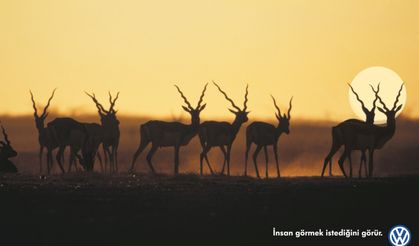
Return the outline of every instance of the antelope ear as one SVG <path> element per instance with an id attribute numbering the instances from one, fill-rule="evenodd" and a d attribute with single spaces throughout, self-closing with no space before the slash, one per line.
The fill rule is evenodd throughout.
<path id="1" fill-rule="evenodd" d="M 185 111 L 190 113 L 191 112 L 187 107 L 183 106 L 182 107 Z"/>
<path id="2" fill-rule="evenodd" d="M 238 113 L 237 112 L 231 109 L 228 110 L 234 114 Z"/>
<path id="3" fill-rule="evenodd" d="M 383 114 L 387 114 L 386 113 L 383 108 L 379 107 L 377 107 L 379 111 L 383 113 Z"/>
<path id="4" fill-rule="evenodd" d="M 202 105 L 199 109 L 199 111 L 201 111 L 205 109 L 206 105 L 205 103 L 204 105 Z"/>
<path id="5" fill-rule="evenodd" d="M 402 108 L 403 104 L 400 105 L 396 108 L 395 113 L 396 113 Z"/>

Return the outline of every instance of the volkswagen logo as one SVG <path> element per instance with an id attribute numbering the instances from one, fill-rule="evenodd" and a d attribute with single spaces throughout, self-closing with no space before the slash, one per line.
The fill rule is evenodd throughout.
<path id="1" fill-rule="evenodd" d="M 402 225 L 398 225 L 391 228 L 391 229 L 388 236 L 389 238 L 389 242 L 394 246 L 406 246 L 410 241 L 411 237 L 410 232 L 407 227 L 406 227 Z"/>

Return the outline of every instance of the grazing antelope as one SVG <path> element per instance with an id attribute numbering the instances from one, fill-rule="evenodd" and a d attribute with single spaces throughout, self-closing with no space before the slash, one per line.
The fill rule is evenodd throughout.
<path id="1" fill-rule="evenodd" d="M 153 156 L 159 147 L 174 147 L 175 158 L 174 163 L 174 173 L 178 175 L 179 169 L 179 151 L 181 146 L 187 145 L 190 141 L 198 132 L 200 124 L 200 114 L 207 104 L 201 105 L 203 100 L 207 86 L 206 84 L 202 92 L 196 107 L 193 108 L 178 86 L 176 84 L 175 86 L 187 106 L 182 106 L 183 109 L 191 115 L 191 124 L 185 124 L 178 122 L 167 122 L 154 120 L 146 122 L 140 126 L 140 131 L 141 135 L 140 144 L 137 150 L 134 154 L 131 166 L 130 172 L 133 172 L 135 163 L 138 157 L 150 142 L 152 146 L 146 157 L 149 167 L 155 175 L 155 171 L 151 161 Z"/>
<path id="2" fill-rule="evenodd" d="M 380 84 L 378 84 L 376 91 L 372 85 L 370 85 L 372 90 L 375 94 L 375 98 L 371 110 L 366 107 L 365 104 L 360 98 L 357 92 L 353 88 L 350 84 L 349 85 L 352 92 L 353 92 L 361 106 L 366 118 L 365 122 L 357 119 L 350 119 L 343 122 L 344 123 L 364 123 L 370 126 L 374 125 L 375 113 L 376 105 L 378 98 L 378 93 L 380 89 Z M 334 132 L 332 129 L 332 139 L 333 141 L 331 149 L 325 160 L 326 165 L 329 164 L 329 176 L 332 176 L 332 157 L 339 149 L 344 143 L 344 139 L 341 138 L 339 134 L 333 133 Z M 361 177 L 362 171 L 362 166 L 364 166 L 364 170 L 366 177 L 368 174 L 366 163 L 366 149 L 360 149 L 361 153 L 361 158 L 359 170 L 359 177 Z M 324 168 L 322 172 L 322 178 L 324 174 Z M 350 170 L 350 176 L 352 176 L 352 170 Z M 352 167 L 349 168 L 352 169 Z"/>
<path id="3" fill-rule="evenodd" d="M 102 104 L 98 102 L 96 98 L 94 93 L 90 94 L 85 92 L 93 101 L 98 109 L 98 113 L 100 117 L 101 123 L 103 130 L 103 139 L 102 144 L 104 153 L 105 161 L 105 172 L 106 172 L 108 160 L 110 164 L 109 168 L 109 172 L 113 173 L 118 171 L 118 151 L 120 136 L 119 121 L 116 116 L 117 112 L 114 108 L 116 102 L 119 96 L 119 91 L 114 99 L 109 91 L 109 98 L 110 106 L 108 110 L 105 110 Z"/>
<path id="4" fill-rule="evenodd" d="M 53 162 L 52 155 L 52 151 L 59 146 L 57 140 L 51 131 L 45 125 L 45 120 L 49 114 L 48 111 L 52 98 L 53 99 L 56 89 L 54 89 L 43 110 L 42 114 L 39 117 L 33 94 L 30 90 L 31 99 L 34 112 L 35 125 L 38 131 L 38 142 L 40 147 L 39 151 L 39 155 L 40 173 L 42 174 L 43 170 L 42 169 L 42 161 L 43 151 L 45 147 L 47 150 L 47 171 L 49 175 Z M 63 168 L 60 163 L 61 172 L 65 172 Z"/>
<path id="5" fill-rule="evenodd" d="M 276 163 L 277 171 L 277 177 L 280 177 L 280 173 L 278 155 L 278 140 L 282 133 L 290 134 L 289 128 L 291 116 L 290 114 L 292 107 L 292 96 L 289 102 L 289 108 L 287 113 L 288 115 L 285 114 L 281 115 L 281 111 L 276 103 L 275 98 L 271 95 L 274 105 L 278 112 L 275 115 L 278 121 L 278 125 L 276 127 L 271 124 L 263 122 L 254 122 L 249 125 L 246 130 L 246 141 L 245 164 L 245 171 L 244 175 L 247 176 L 247 168 L 248 154 L 251 147 L 252 143 L 256 143 L 256 148 L 253 155 L 253 160 L 257 177 L 260 178 L 260 177 L 257 165 L 257 157 L 263 146 L 265 156 L 266 168 L 266 178 L 269 178 L 268 171 L 268 159 L 267 146 L 271 145 L 274 153 Z"/>
<path id="6" fill-rule="evenodd" d="M 17 153 L 13 148 L 9 139 L 5 129 L 4 129 L 3 125 L 1 125 L 4 141 L 2 139 L 0 142 L 0 172 L 15 173 L 19 171 L 17 169 L 13 162 L 12 162 L 8 159 L 17 156 Z"/>
<path id="7" fill-rule="evenodd" d="M 228 97 L 226 93 L 221 89 L 219 85 L 214 82 L 213 83 L 224 96 L 226 100 L 230 102 L 232 106 L 236 110 L 229 109 L 235 116 L 233 123 L 212 121 L 207 121 L 201 124 L 199 131 L 199 137 L 202 149 L 200 156 L 200 175 L 204 174 L 203 173 L 203 159 L 205 158 L 207 164 L 212 175 L 213 171 L 209 162 L 207 155 L 211 148 L 218 146 L 224 155 L 224 160 L 223 167 L 221 173 L 224 174 L 225 165 L 227 164 L 227 175 L 230 176 L 230 157 L 232 145 L 239 131 L 242 124 L 248 121 L 248 117 L 247 116 L 249 112 L 247 111 L 248 93 L 248 85 L 246 86 L 246 90 L 245 94 L 244 99 L 243 109 L 237 106 L 232 99 Z M 227 151 L 225 150 L 225 146 L 227 147 Z"/>
<path id="8" fill-rule="evenodd" d="M 71 118 L 56 118 L 47 124 L 48 131 L 49 131 L 58 144 L 59 149 L 56 156 L 56 159 L 61 169 L 62 173 L 65 173 L 62 163 L 64 151 L 67 146 L 71 146 L 69 147 L 72 148 L 72 146 L 76 140 L 74 140 L 74 135 L 75 131 L 81 132 L 87 136 L 89 135 L 84 124 L 77 121 Z M 48 152 L 48 158 L 51 158 L 52 153 Z M 71 170 L 71 161 L 70 163 L 69 170 Z M 70 153 L 70 161 L 72 159 Z"/>
<path id="9" fill-rule="evenodd" d="M 85 126 L 85 131 L 77 130 L 72 130 L 70 134 L 69 144 L 70 148 L 69 173 L 71 170 L 71 166 L 75 165 L 76 168 L 76 156 L 84 170 L 89 171 L 93 171 L 96 156 L 98 157 L 102 172 L 103 172 L 103 169 L 101 157 L 98 151 L 98 149 L 103 139 L 103 128 L 101 125 L 94 123 L 81 123 Z M 77 154 L 81 151 L 81 155 Z"/>
<path id="10" fill-rule="evenodd" d="M 367 149 L 369 153 L 368 177 L 373 177 L 373 154 L 376 149 L 381 149 L 394 135 L 396 128 L 396 122 L 395 117 L 397 112 L 401 109 L 403 105 L 397 105 L 404 85 L 403 83 L 399 90 L 394 103 L 392 109 L 389 109 L 378 94 L 378 91 L 376 95 L 383 107 L 376 107 L 379 111 L 386 115 L 387 121 L 385 126 L 368 125 L 364 122 L 344 122 L 340 124 L 332 129 L 333 137 L 339 136 L 343 141 L 345 148 L 344 152 L 338 161 L 340 169 L 345 177 L 347 176 L 343 168 L 343 162 L 347 157 L 351 165 L 351 150 Z M 322 174 L 323 174 L 327 162 L 325 161 Z"/>

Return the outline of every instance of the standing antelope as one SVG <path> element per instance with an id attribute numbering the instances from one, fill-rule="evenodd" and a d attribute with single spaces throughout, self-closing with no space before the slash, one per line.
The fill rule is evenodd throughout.
<path id="1" fill-rule="evenodd" d="M 33 94 L 30 90 L 31 99 L 34 112 L 35 125 L 38 131 L 38 140 L 40 148 L 39 151 L 39 155 L 40 173 L 42 173 L 42 157 L 44 148 L 48 149 L 47 150 L 47 171 L 49 175 L 53 162 L 52 155 L 52 151 L 58 147 L 59 145 L 55 137 L 48 127 L 45 127 L 45 120 L 49 114 L 47 111 L 50 105 L 50 103 L 54 96 L 56 89 L 54 89 L 46 105 L 43 110 L 42 114 L 39 117 Z M 64 172 L 63 166 L 59 163 L 62 172 Z"/>
<path id="2" fill-rule="evenodd" d="M 93 101 L 98 109 L 98 113 L 100 117 L 103 130 L 103 142 L 102 142 L 105 158 L 105 171 L 106 173 L 108 158 L 110 165 L 109 169 L 110 173 L 118 172 L 118 156 L 117 154 L 119 145 L 120 135 L 119 125 L 120 123 L 116 116 L 117 112 L 114 108 L 116 101 L 119 96 L 119 91 L 114 99 L 109 91 L 109 98 L 110 106 L 108 110 L 105 110 L 101 103 L 99 103 L 94 94 L 90 94 L 85 92 Z"/>
<path id="3" fill-rule="evenodd" d="M 278 140 L 282 133 L 290 134 L 289 128 L 291 116 L 290 114 L 292 107 L 292 96 L 289 102 L 288 116 L 284 113 L 282 116 L 280 110 L 276 103 L 275 98 L 271 95 L 274 105 L 278 112 L 275 115 L 278 121 L 278 125 L 276 127 L 271 124 L 263 122 L 254 122 L 247 127 L 246 132 L 246 141 L 245 164 L 245 171 L 244 175 L 247 176 L 247 169 L 248 153 L 251 147 L 252 143 L 255 143 L 257 147 L 256 148 L 253 155 L 253 160 L 257 177 L 260 178 L 260 177 L 257 165 L 257 157 L 263 146 L 265 156 L 266 168 L 266 178 L 269 178 L 268 171 L 268 159 L 267 146 L 271 145 L 274 153 L 276 163 L 277 171 L 277 177 L 280 177 L 280 173 L 278 155 Z"/>
<path id="4" fill-rule="evenodd" d="M 177 85 L 175 86 L 183 99 L 187 106 L 182 106 L 183 109 L 191 115 L 191 124 L 185 124 L 178 122 L 167 122 L 154 120 L 146 122 L 140 126 L 140 131 L 141 135 L 140 144 L 137 150 L 134 154 L 131 166 L 130 172 L 133 172 L 135 163 L 138 157 L 150 142 L 152 146 L 146 157 L 149 167 L 155 175 L 155 171 L 151 161 L 153 156 L 159 147 L 174 147 L 175 158 L 174 163 L 174 173 L 178 175 L 179 169 L 179 151 L 181 146 L 187 145 L 190 141 L 198 132 L 200 124 L 200 112 L 205 108 L 206 104 L 201 106 L 207 86 L 206 84 L 202 92 L 196 107 L 194 109 Z"/>
<path id="5" fill-rule="evenodd" d="M 17 156 L 17 153 L 13 148 L 9 139 L 5 129 L 4 129 L 3 125 L 1 125 L 4 141 L 2 139 L 0 142 L 0 172 L 16 173 L 18 171 L 16 167 L 13 162 L 12 162 L 8 159 Z"/>
<path id="6" fill-rule="evenodd" d="M 397 105 L 404 85 L 403 83 L 399 90 L 394 103 L 392 109 L 388 109 L 386 105 L 378 94 L 378 91 L 376 95 L 383 107 L 377 107 L 379 111 L 386 115 L 387 121 L 385 126 L 368 125 L 364 122 L 354 122 L 352 121 L 344 122 L 333 128 L 333 137 L 339 136 L 343 141 L 345 148 L 344 152 L 338 162 L 341 170 L 345 177 L 347 176 L 343 168 L 343 162 L 347 157 L 351 166 L 351 151 L 359 149 L 367 149 L 369 153 L 369 158 L 368 177 L 373 177 L 373 155 L 375 149 L 381 149 L 394 135 L 396 128 L 396 122 L 395 117 L 397 112 L 401 109 L 403 105 Z M 325 159 L 325 163 L 323 169 L 323 173 L 327 163 Z"/>
<path id="7" fill-rule="evenodd" d="M 362 101 L 357 93 L 350 84 L 349 85 L 352 92 L 353 92 L 357 99 L 361 104 L 362 109 L 366 117 L 365 122 L 357 119 L 350 119 L 345 121 L 341 123 L 347 124 L 348 123 L 364 123 L 370 126 L 374 126 L 375 111 L 376 107 L 376 103 L 378 99 L 378 93 L 380 89 L 380 84 L 378 84 L 376 91 L 372 85 L 369 85 L 375 94 L 375 98 L 371 110 L 366 107 L 364 102 Z M 325 159 L 325 164 L 324 168 L 322 172 L 322 176 L 323 178 L 326 165 L 329 164 L 329 176 L 332 176 L 332 157 L 339 149 L 344 143 L 344 140 L 339 134 L 335 133 L 336 131 L 332 129 L 332 138 L 333 142 L 329 153 Z M 364 171 L 366 176 L 368 175 L 366 163 L 366 149 L 359 149 L 361 152 L 361 159 L 359 169 L 359 177 L 361 177 L 362 170 L 362 166 L 364 166 Z M 352 176 L 352 170 L 350 170 L 350 176 Z M 349 167 L 352 169 L 352 166 Z"/>
<path id="8" fill-rule="evenodd" d="M 204 174 L 203 173 L 203 159 L 205 159 L 210 170 L 211 174 L 213 174 L 213 171 L 209 162 L 207 155 L 211 148 L 218 146 L 224 155 L 224 161 L 221 173 L 224 174 L 224 169 L 227 162 L 227 175 L 230 176 L 230 158 L 232 145 L 239 131 L 242 124 L 248 121 L 247 103 L 248 101 L 248 85 L 246 86 L 246 90 L 245 94 L 244 99 L 243 109 L 239 108 L 227 95 L 220 87 L 219 85 L 214 82 L 213 83 L 224 96 L 226 100 L 230 102 L 231 105 L 237 110 L 229 109 L 235 116 L 233 123 L 212 121 L 207 121 L 201 124 L 199 131 L 199 137 L 202 149 L 200 156 L 200 175 Z M 227 147 L 227 151 L 225 150 L 225 146 Z"/>
<path id="9" fill-rule="evenodd" d="M 362 108 L 362 109 L 366 117 L 365 118 L 365 123 L 369 126 L 373 126 L 374 124 L 375 115 L 376 103 L 378 99 L 378 94 L 380 87 L 380 83 L 379 83 L 376 91 L 372 85 L 370 85 L 371 88 L 375 94 L 375 99 L 374 99 L 372 108 L 369 111 L 365 106 L 364 102 L 363 102 L 350 84 L 347 84 L 350 86 L 351 90 L 355 95 L 359 103 L 360 101 Z M 364 170 L 365 176 L 368 176 L 368 173 L 366 161 L 366 149 L 361 149 L 361 157 L 359 169 L 359 178 L 361 178 L 362 174 L 362 166 L 364 166 Z M 331 172 L 331 164 L 330 167 L 329 172 Z M 352 173 L 352 170 L 350 170 L 350 173 Z"/>

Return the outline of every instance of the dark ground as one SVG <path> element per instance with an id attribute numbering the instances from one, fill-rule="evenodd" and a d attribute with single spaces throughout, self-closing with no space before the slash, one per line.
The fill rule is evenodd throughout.
<path id="1" fill-rule="evenodd" d="M 320 243 L 334 245 L 388 245 L 387 234 L 392 225 L 403 224 L 410 228 L 413 236 L 411 245 L 415 244 L 417 236 L 419 202 L 418 198 L 419 176 L 347 180 L 340 178 L 329 178 L 321 179 L 317 177 L 258 180 L 242 177 L 199 177 L 195 175 L 167 176 L 152 177 L 147 175 L 110 177 L 97 174 L 68 174 L 63 176 L 53 176 L 43 180 L 36 176 L 26 176 L 18 175 L 0 176 L 1 245 L 76 245 L 82 242 L 86 243 L 120 245 L 152 245 L 159 244 L 183 245 L 177 242 L 187 242 L 194 245 L 210 244 L 215 245 L 282 245 L 297 244 L 312 245 Z M 285 239 L 272 236 L 272 227 L 285 230 L 350 229 L 380 229 L 385 236 L 365 239 L 327 238 Z"/>

